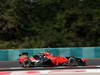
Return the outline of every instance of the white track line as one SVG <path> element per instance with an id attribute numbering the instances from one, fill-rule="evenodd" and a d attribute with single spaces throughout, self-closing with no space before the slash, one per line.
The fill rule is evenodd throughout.
<path id="1" fill-rule="evenodd" d="M 37 74 L 41 75 L 39 74 L 43 75 L 44 74 L 48 75 L 51 74 L 49 75 L 54 74 L 59 74 L 66 73 L 64 74 L 71 73 L 69 74 L 74 73 L 79 73 L 77 74 L 82 73 L 100 73 L 100 69 L 73 69 L 69 70 L 71 69 L 67 70 L 68 69 L 64 70 L 66 69 L 62 70 L 64 69 L 60 70 L 36 70 L 22 71 L 12 71 L 11 73 L 11 71 L 8 73 L 7 74 L 5 73 L 7 72 L 3 72 L 4 73 L 6 74 L 4 74 L 2 75 L 35 75 Z M 1 72 L 0 71 L 0 75 L 2 74 L 2 72 Z"/>

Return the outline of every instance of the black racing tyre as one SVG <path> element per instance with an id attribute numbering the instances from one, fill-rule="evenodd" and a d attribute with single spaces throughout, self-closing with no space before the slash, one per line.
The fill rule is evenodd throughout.
<path id="1" fill-rule="evenodd" d="M 69 60 L 68 65 L 71 66 L 76 66 L 77 64 L 77 63 L 76 59 L 71 57 L 70 59 L 69 57 Z"/>
<path id="2" fill-rule="evenodd" d="M 27 68 L 31 67 L 31 61 L 29 59 L 25 59 L 23 63 L 22 64 L 23 67 Z"/>

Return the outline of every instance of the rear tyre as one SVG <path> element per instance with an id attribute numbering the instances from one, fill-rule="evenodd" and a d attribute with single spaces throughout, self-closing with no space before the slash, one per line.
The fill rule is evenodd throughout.
<path id="1" fill-rule="evenodd" d="M 69 59 L 68 65 L 71 66 L 76 66 L 77 64 L 77 62 L 75 58 L 71 57 Z"/>

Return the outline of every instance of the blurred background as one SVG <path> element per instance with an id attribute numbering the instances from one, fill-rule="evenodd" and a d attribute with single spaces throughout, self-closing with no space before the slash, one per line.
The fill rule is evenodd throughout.
<path id="1" fill-rule="evenodd" d="M 100 0 L 0 0 L 0 48 L 3 49 L 14 49 L 33 48 L 54 48 L 75 47 L 96 47 L 100 46 L 100 4 Z M 93 50 L 95 53 L 95 51 L 93 48 L 91 51 Z M 82 52 L 80 51 L 79 51 L 80 53 Z M 85 49 L 83 52 L 84 53 Z"/>

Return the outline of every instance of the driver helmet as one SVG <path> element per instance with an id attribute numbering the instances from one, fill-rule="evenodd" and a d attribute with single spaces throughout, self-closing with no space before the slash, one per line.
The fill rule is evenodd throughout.
<path id="1" fill-rule="evenodd" d="M 44 52 L 44 55 L 49 56 L 52 54 L 48 52 Z"/>

